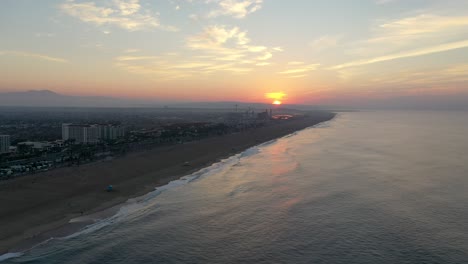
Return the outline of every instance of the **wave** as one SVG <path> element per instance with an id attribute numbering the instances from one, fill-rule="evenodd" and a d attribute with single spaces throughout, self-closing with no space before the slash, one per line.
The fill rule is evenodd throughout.
<path id="1" fill-rule="evenodd" d="M 164 192 L 187 184 L 204 177 L 218 173 L 231 167 L 239 163 L 241 159 L 255 155 L 260 153 L 260 147 L 274 143 L 277 140 L 273 140 L 250 148 L 238 154 L 222 160 L 207 167 L 201 169 L 189 175 L 184 176 L 177 180 L 172 181 L 165 185 L 157 187 L 152 191 L 142 196 L 130 199 L 123 204 L 119 205 L 118 211 L 113 215 L 103 219 L 99 219 L 95 222 L 72 234 L 58 239 L 70 239 L 84 234 L 88 234 L 99 230 L 105 227 L 131 218 L 135 218 L 140 216 L 156 203 L 154 199 Z M 70 219 L 70 223 L 81 221 L 78 219 Z"/>
<path id="2" fill-rule="evenodd" d="M 6 259 L 16 258 L 21 256 L 25 253 L 17 252 L 19 253 L 8 253 L 1 255 L 0 256 L 0 262 L 3 261 L 8 260 Z"/>

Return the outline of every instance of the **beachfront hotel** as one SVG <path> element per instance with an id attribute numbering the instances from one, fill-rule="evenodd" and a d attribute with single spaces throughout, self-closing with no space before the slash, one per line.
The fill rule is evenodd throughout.
<path id="1" fill-rule="evenodd" d="M 124 128 L 118 125 L 104 124 L 106 125 L 98 124 L 77 124 L 64 123 L 62 126 L 62 140 L 73 140 L 79 144 L 95 144 L 102 140 L 114 140 L 124 136 Z"/>
<path id="2" fill-rule="evenodd" d="M 95 144 L 99 142 L 99 135 L 97 126 L 93 125 L 88 125 L 62 124 L 62 140 L 73 140 L 79 144 Z"/>

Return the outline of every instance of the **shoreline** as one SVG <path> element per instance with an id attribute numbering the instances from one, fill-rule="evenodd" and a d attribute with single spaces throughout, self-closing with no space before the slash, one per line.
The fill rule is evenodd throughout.
<path id="1" fill-rule="evenodd" d="M 145 195 L 171 182 L 210 166 L 247 149 L 333 119 L 335 113 L 319 112 L 299 119 L 276 122 L 268 126 L 222 136 L 209 138 L 177 145 L 166 146 L 142 152 L 134 153 L 108 161 L 86 164 L 79 167 L 70 167 L 22 177 L 0 184 L 0 235 L 0 256 L 7 253 L 24 252 L 53 237 L 65 237 L 73 234 L 94 223 L 99 219 L 104 219 L 113 215 L 131 200 Z M 114 185 L 116 191 L 108 193 L 104 188 L 109 184 Z M 185 162 L 189 162 L 190 166 L 184 166 Z"/>

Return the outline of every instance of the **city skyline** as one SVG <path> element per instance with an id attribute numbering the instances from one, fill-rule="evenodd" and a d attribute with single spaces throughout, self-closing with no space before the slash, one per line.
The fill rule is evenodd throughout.
<path id="1" fill-rule="evenodd" d="M 464 1 L 422 1 L 370 0 L 356 2 L 330 1 L 299 1 L 249 0 L 163 1 L 129 0 L 83 1 L 74 0 L 14 1 L 2 1 L 0 26 L 4 40 L 0 45 L 0 93 L 38 89 L 47 89 L 68 95 L 103 96 L 180 101 L 211 101 L 274 102 L 268 94 L 277 93 L 285 103 L 306 104 L 355 104 L 392 98 L 411 97 L 421 100 L 429 97 L 444 100 L 468 98 L 466 83 L 468 79 L 468 3 Z"/>

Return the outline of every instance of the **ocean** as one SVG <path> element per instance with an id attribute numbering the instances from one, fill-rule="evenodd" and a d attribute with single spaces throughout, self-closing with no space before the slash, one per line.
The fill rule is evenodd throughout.
<path id="1" fill-rule="evenodd" d="M 393 112 L 378 111 L 339 113 L 335 119 L 247 150 L 128 203 L 115 216 L 103 220 L 69 237 L 53 239 L 36 247 L 19 257 L 6 259 L 3 263 L 240 263 L 468 263 L 468 112 Z"/>

